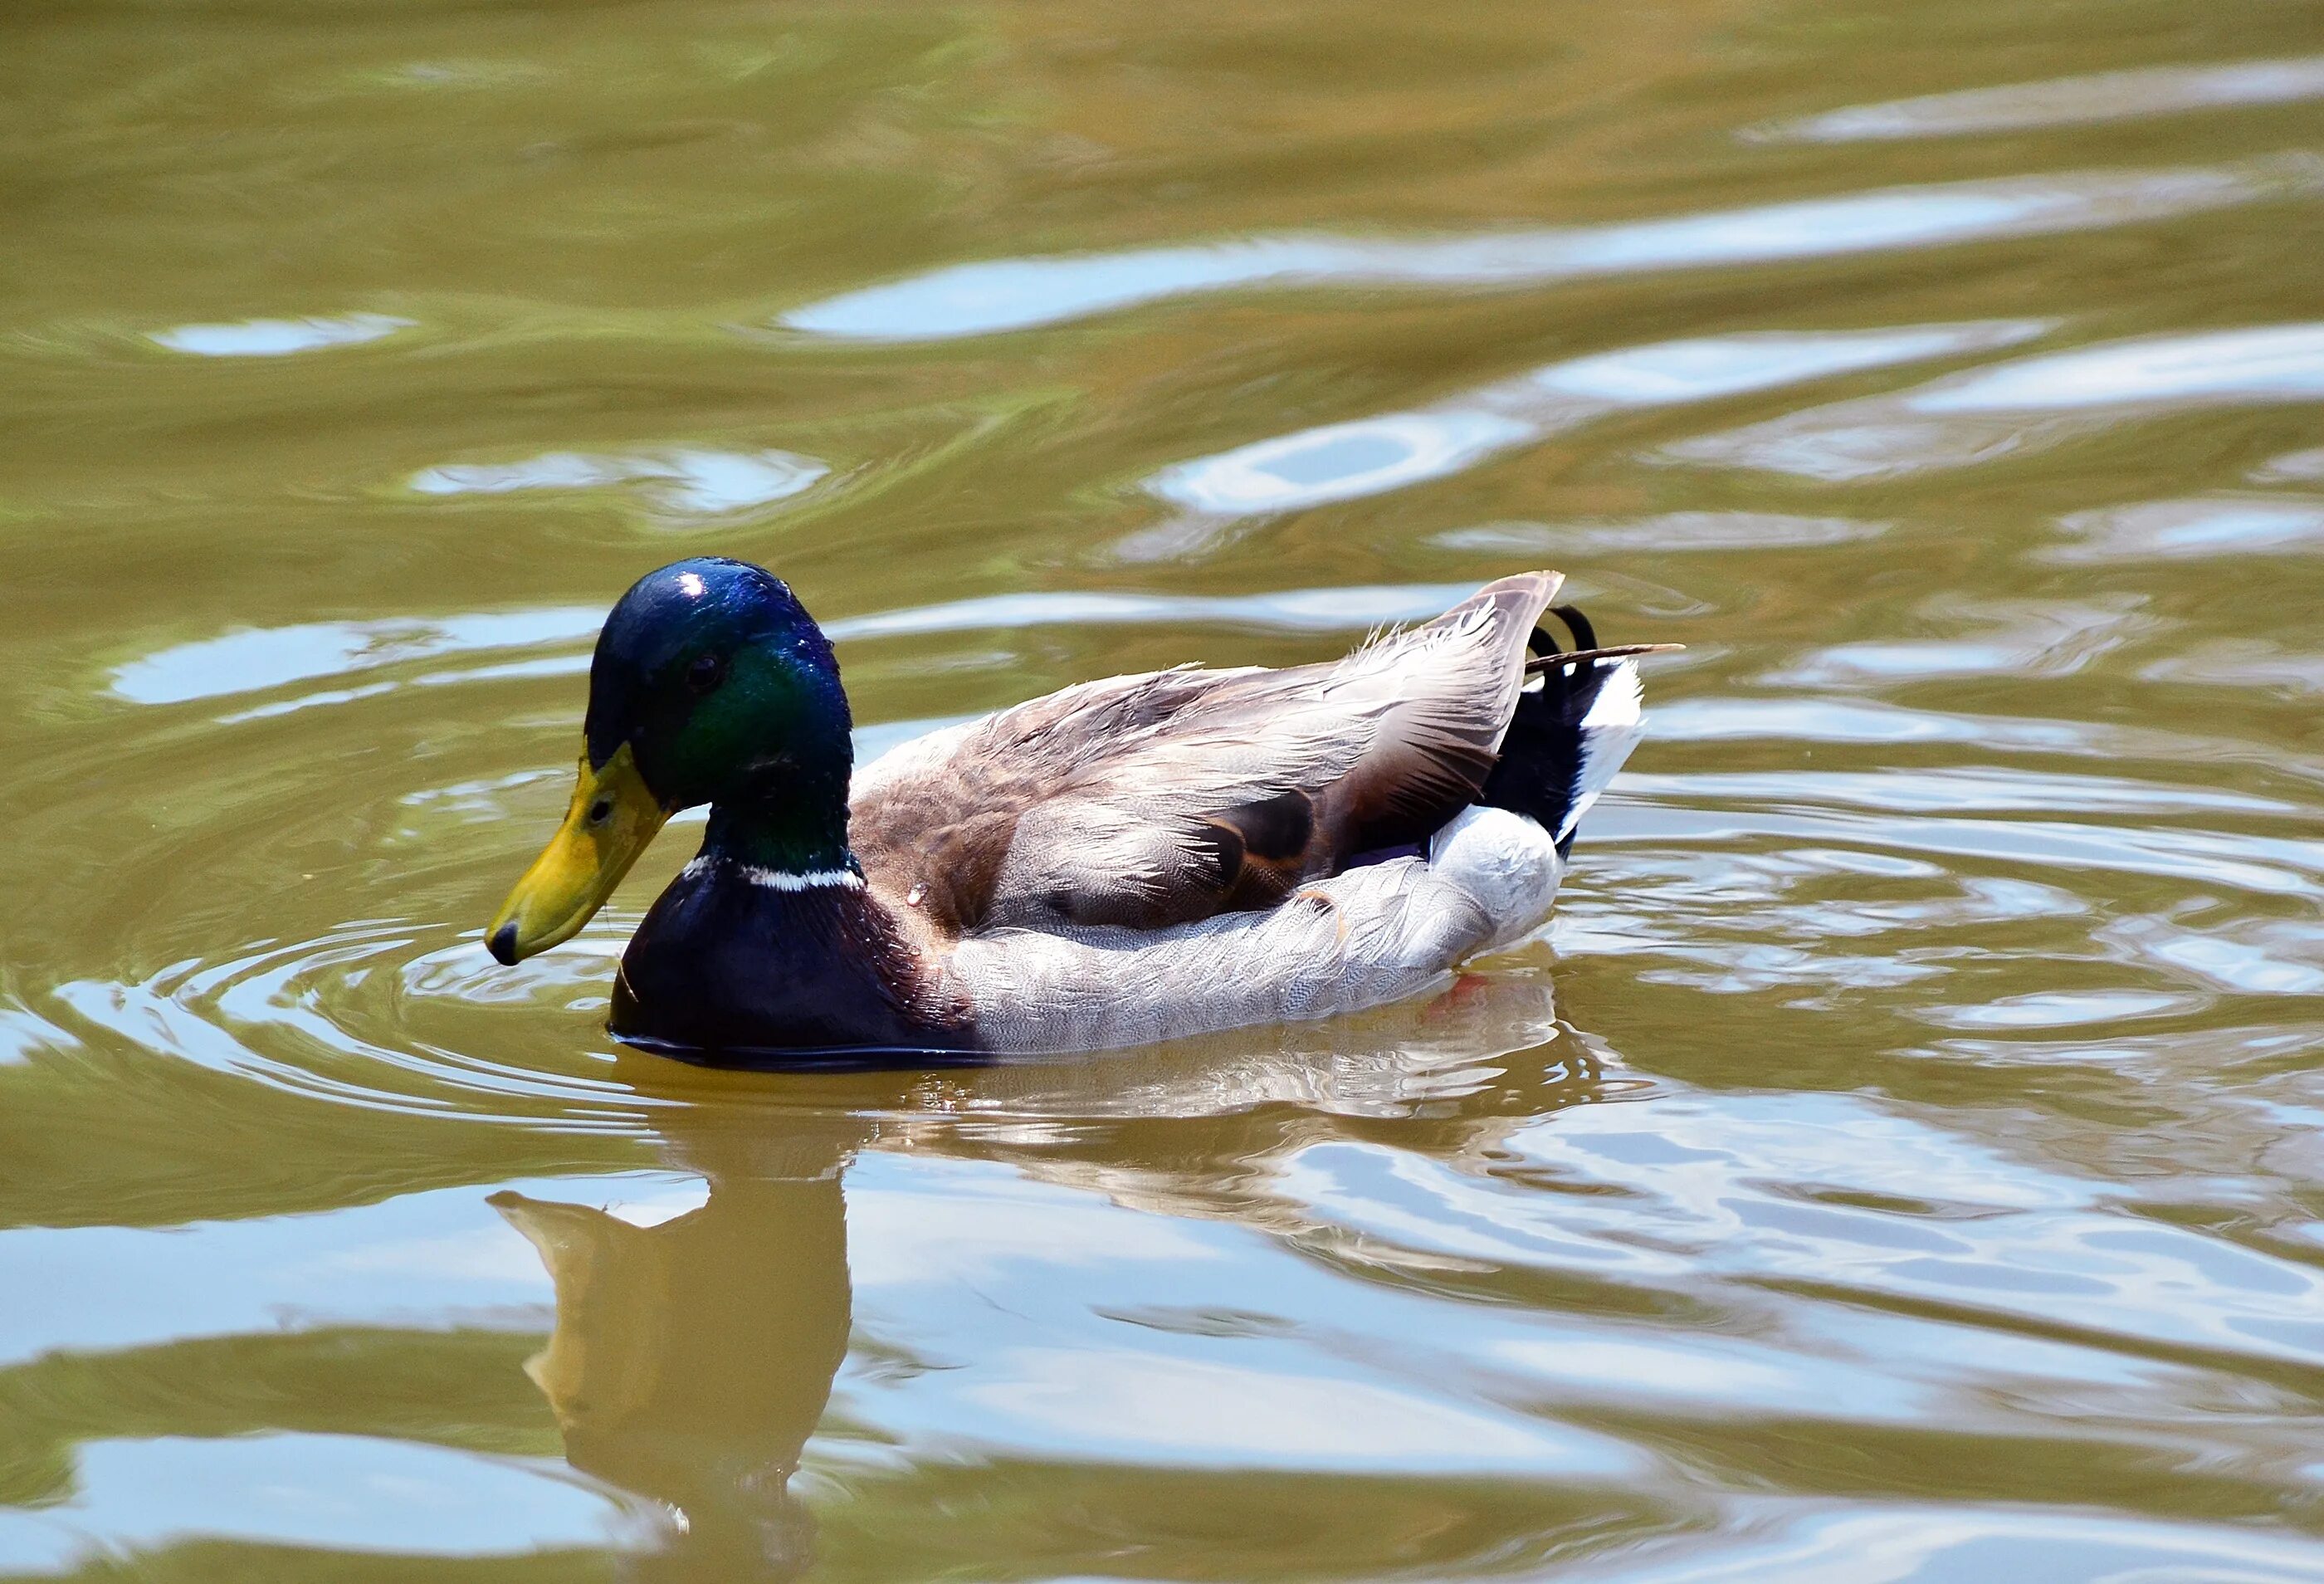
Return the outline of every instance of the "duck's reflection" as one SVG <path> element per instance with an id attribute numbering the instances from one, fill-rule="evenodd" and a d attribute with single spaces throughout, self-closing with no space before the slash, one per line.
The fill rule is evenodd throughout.
<path id="1" fill-rule="evenodd" d="M 593 1207 L 500 1193 L 491 1202 L 537 1249 L 554 1283 L 557 1317 L 549 1344 L 525 1367 L 553 1409 L 575 1468 L 668 1505 L 674 1516 L 665 1533 L 634 1558 L 637 1577 L 732 1579 L 788 1579 L 807 1562 L 813 1524 L 788 1487 L 846 1354 L 852 1310 L 840 1168 L 853 1140 L 844 1131 L 808 1128 L 792 1135 L 773 1159 L 687 1162 L 692 1170 L 712 1165 L 708 1200 L 697 1209 L 645 1227 Z"/>
<path id="2" fill-rule="evenodd" d="M 1071 1062 L 923 1074 L 860 1074 L 845 1079 L 692 1072 L 644 1058 L 624 1074 L 665 1102 L 659 1125 L 670 1164 L 709 1180 L 706 1203 L 649 1226 L 592 1207 L 500 1193 L 492 1201 L 539 1252 L 554 1283 L 557 1315 L 549 1343 L 526 1367 L 553 1408 L 574 1468 L 665 1505 L 670 1520 L 630 1561 L 633 1577 L 727 1581 L 790 1579 L 807 1565 L 814 1524 L 789 1486 L 847 1354 L 852 1312 L 842 1172 L 858 1148 L 882 1144 L 1006 1161 L 1032 1176 L 1102 1193 L 1149 1212 L 1235 1217 L 1282 1227 L 1288 1207 L 1271 1197 L 1264 1162 L 1336 1133 L 1357 1131 L 1431 1154 L 1486 1149 L 1520 1122 L 1612 1088 L 1594 1042 L 1557 1024 L 1545 978 L 1467 979 L 1437 1000 L 1361 1022 L 1268 1032 Z"/>

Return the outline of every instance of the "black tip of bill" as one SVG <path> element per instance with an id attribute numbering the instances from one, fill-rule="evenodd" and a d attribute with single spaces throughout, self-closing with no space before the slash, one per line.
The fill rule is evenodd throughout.
<path id="1" fill-rule="evenodd" d="M 512 966 L 518 961 L 516 924 L 512 922 L 503 925 L 488 938 L 487 946 L 493 957 L 504 965 Z"/>

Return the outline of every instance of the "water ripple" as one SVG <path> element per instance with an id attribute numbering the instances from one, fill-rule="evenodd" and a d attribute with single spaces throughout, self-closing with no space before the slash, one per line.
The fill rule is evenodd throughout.
<path id="1" fill-rule="evenodd" d="M 555 452 L 503 464 L 446 464 L 415 473 L 407 484 L 413 492 L 431 496 L 496 495 L 532 490 L 571 490 L 642 484 L 641 497 L 665 514 L 683 517 L 727 515 L 797 496 L 830 474 L 827 464 L 781 450 L 732 452 L 684 447 L 623 455 Z"/>
<path id="2" fill-rule="evenodd" d="M 1903 393 L 1856 399 L 1670 445 L 1660 455 L 1687 462 L 1750 468 L 1840 482 L 1890 477 L 2017 456 L 2124 422 L 2212 407 L 2324 402 L 2324 322 L 2305 322 L 2200 333 L 2143 337 L 2013 361 L 1943 378 Z"/>
<path id="3" fill-rule="evenodd" d="M 1610 225 L 1406 241 L 1292 236 L 1108 254 L 999 260 L 956 265 L 812 303 L 784 313 L 778 322 L 801 332 L 844 338 L 911 340 L 988 335 L 1054 324 L 1171 298 L 1262 286 L 1512 286 L 1663 270 L 1737 266 L 2089 229 L 2201 212 L 2315 184 L 2306 165 L 2261 162 L 2236 167 L 2084 171 L 1884 190 L 1823 199 Z"/>
<path id="4" fill-rule="evenodd" d="M 1291 511 L 1394 490 L 1472 467 L 1491 456 L 1618 412 L 1699 403 L 1863 370 L 2007 347 L 2043 334 L 2053 320 L 2004 320 L 1856 330 L 1757 332 L 1667 342 L 1602 353 L 1553 364 L 1416 410 L 1338 422 L 1258 441 L 1165 468 L 1145 482 L 1148 493 L 1201 514 L 1227 517 Z M 1135 536 L 1120 548 L 1128 559 L 1139 559 Z"/>
<path id="5" fill-rule="evenodd" d="M 272 357 L 377 341 L 417 324 L 413 320 L 374 313 L 355 313 L 335 318 L 312 316 L 291 320 L 264 319 L 228 323 L 189 324 L 150 334 L 149 339 L 171 350 L 208 357 Z"/>
<path id="6" fill-rule="evenodd" d="M 629 1502 L 572 1473 L 560 1459 L 503 1457 L 391 1437 L 286 1431 L 223 1438 L 190 1435 L 91 1440 L 76 1448 L 75 1493 L 65 1502 L 31 1511 L 0 1509 L 0 1567 L 77 1571 L 91 1556 L 160 1548 L 194 1539 L 433 1559 L 525 1556 L 545 1549 L 602 1548 L 630 1524 Z"/>
<path id="7" fill-rule="evenodd" d="M 164 649 L 115 668 L 110 683 L 115 695 L 138 704 L 166 704 L 276 688 L 294 682 L 346 675 L 413 661 L 503 647 L 528 646 L 593 637 L 604 618 L 603 610 L 591 607 L 469 615 L 434 619 L 403 618 L 304 624 L 286 627 L 249 629 Z"/>
<path id="8" fill-rule="evenodd" d="M 709 1094 L 722 1105 L 814 1110 L 835 1099 L 796 1073 L 733 1077 L 623 1052 L 602 1033 L 615 962 L 641 916 L 634 906 L 613 905 L 561 949 L 507 968 L 488 957 L 474 928 L 395 920 L 356 922 L 305 939 L 260 941 L 214 959 L 187 958 L 139 979 L 71 979 L 46 998 L 58 1021 L 23 1015 L 48 1034 L 41 1051 L 75 1048 L 91 1037 L 337 1107 L 630 1137 Z M 1598 1083 L 1598 1056 L 1560 1023 L 1547 977 L 1521 973 L 1464 977 L 1442 995 L 1323 1024 L 1241 1031 L 1117 1053 L 965 1069 L 941 1083 L 908 1070 L 845 1092 L 842 1106 L 907 1132 L 920 1115 L 1002 1120 L 1218 1116 L 1274 1105 L 1349 1117 L 1395 1118 L 1508 1086 L 1508 1058 L 1554 1047 L 1526 1063 L 1551 1088 Z M 456 817 L 506 819 L 512 787 L 466 785 L 402 801 Z"/>
<path id="9" fill-rule="evenodd" d="M 2308 482 L 2324 482 L 2324 448 L 2315 448 L 2281 455 L 2252 470 L 2249 477 L 2255 483 Z"/>
<path id="10" fill-rule="evenodd" d="M 2135 1357 L 2265 1359 L 2324 1369 L 2324 1274 L 2291 1259 L 2260 1254 L 2202 1231 L 2123 1213 L 2124 1194 L 1858 1096 L 1660 1097 L 1616 1107 L 1574 1108 L 1520 1131 L 1499 1146 L 1512 1164 L 1480 1179 L 1437 1164 L 1346 1142 L 1304 1150 L 1286 1172 L 1286 1187 L 1314 1218 L 1397 1247 L 1632 1283 L 1804 1283 L 1906 1316 L 1976 1313 L 2001 1332 L 2067 1325 L 2088 1342 Z M 1957 1372 L 1883 1351 L 1882 1373 L 1957 1377 Z M 1990 1373 L 2010 1374 L 2003 1348 Z"/>
<path id="11" fill-rule="evenodd" d="M 476 1054 L 471 1042 L 429 1042 L 427 1028 L 464 1007 L 524 1007 L 536 1036 L 553 1008 L 591 1014 L 605 1002 L 610 957 L 618 953 L 636 916 L 618 913 L 584 934 L 572 949 L 497 972 L 466 931 L 388 922 L 354 922 L 309 940 L 257 943 L 237 958 L 176 963 L 138 982 L 74 981 L 57 987 L 54 999 L 82 1023 L 134 1045 L 285 1090 L 352 1107 L 543 1123 L 567 1129 L 634 1131 L 639 1102 L 608 1076 L 610 1058 L 535 1039 L 495 1055 Z"/>
<path id="12" fill-rule="evenodd" d="M 311 624 L 238 632 L 165 648 L 115 668 L 110 691 L 131 703 L 155 705 L 217 698 L 501 649 L 566 645 L 594 639 L 604 616 L 597 607 L 548 607 L 530 611 Z M 835 619 L 822 624 L 830 637 L 842 643 L 945 632 L 1062 625 L 1148 624 L 1208 624 L 1285 632 L 1353 631 L 1434 616 L 1475 590 L 1472 583 L 1306 588 L 1242 596 L 1176 596 L 1095 590 L 1038 592 L 986 597 Z M 229 720 L 261 718 L 304 707 L 376 697 L 409 683 L 434 685 L 574 674 L 586 670 L 586 655 L 559 654 L 531 660 L 414 673 L 407 678 L 310 693 L 239 712 Z"/>
<path id="13" fill-rule="evenodd" d="M 1892 524 L 1841 517 L 1809 516 L 1778 513 L 1697 510 L 1666 513 L 1649 517 L 1609 522 L 1503 522 L 1447 531 L 1430 537 L 1429 543 L 1452 551 L 1545 556 L 1612 556 L 1627 552 L 1680 553 L 1816 548 L 1877 538 L 1887 532 Z"/>
<path id="14" fill-rule="evenodd" d="M 2177 828 L 2112 827 L 2066 820 L 1923 819 L 1908 822 L 1837 813 L 1809 816 L 1772 811 L 1633 810 L 1626 822 L 1628 834 L 1665 843 L 1720 843 L 1758 837 L 1810 847 L 1835 843 L 1975 860 L 2023 872 L 2108 871 L 2175 879 L 2197 885 L 2236 889 L 2271 896 L 2313 897 L 2324 892 L 2324 841 Z"/>
<path id="15" fill-rule="evenodd" d="M 2314 1584 L 2324 1573 L 2310 1540 L 2269 1533 L 2232 1523 L 2176 1523 L 2110 1513 L 2096 1515 L 1959 1502 L 1925 1505 L 1856 1502 L 1844 1507 L 1814 1500 L 1745 1502 L 1720 1525 L 1720 1540 L 1663 1542 L 1644 1546 L 1622 1561 L 1578 1569 L 1566 1575 L 1573 1584 L 1943 1584 L 1954 1580 L 2043 1579 L 2043 1584 Z"/>
<path id="16" fill-rule="evenodd" d="M 2032 770 L 1983 765 L 1923 766 L 1903 774 L 1893 771 L 1793 770 L 1757 772 L 1696 772 L 1676 776 L 1627 771 L 1621 780 L 1625 794 L 1633 797 L 1720 799 L 1744 806 L 1790 808 L 1809 804 L 1920 812 L 2074 811 L 2087 812 L 2110 811 L 2144 816 L 2228 812 L 2310 818 L 2317 811 L 2286 801 L 2244 792 L 2107 776 L 2070 773 L 2049 765 Z"/>
<path id="17" fill-rule="evenodd" d="M 2068 514 L 2059 523 L 2079 542 L 2035 551 L 2036 559 L 2063 563 L 2205 558 L 2223 555 L 2312 554 L 2324 550 L 2324 498 L 2222 495 L 2198 498 L 2147 502 Z"/>
<path id="18" fill-rule="evenodd" d="M 2142 610 L 2143 601 L 2126 596 L 2083 600 L 1990 599 L 1974 603 L 1944 597 L 1923 607 L 1928 621 L 1969 629 L 1961 637 L 1937 640 L 1901 639 L 1855 642 L 1827 646 L 1773 672 L 1765 680 L 1772 684 L 1810 688 L 1870 687 L 1936 678 L 1987 675 L 2059 677 L 2080 672 L 2116 649 L 2162 630 L 2163 622 Z"/>
<path id="19" fill-rule="evenodd" d="M 1766 141 L 1842 142 L 1945 136 L 2016 131 L 2177 114 L 2223 107 L 2292 103 L 2324 97 L 2324 55 L 2200 66 L 2166 66 L 1964 90 L 1838 109 L 1754 129 L 1745 136 Z"/>

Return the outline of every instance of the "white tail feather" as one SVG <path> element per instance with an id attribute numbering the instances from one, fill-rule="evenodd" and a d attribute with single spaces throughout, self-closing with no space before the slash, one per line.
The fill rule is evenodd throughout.
<path id="1" fill-rule="evenodd" d="M 1562 845 L 1571 837 L 1582 819 L 1618 771 L 1643 734 L 1643 687 L 1637 661 L 1627 659 L 1609 663 L 1608 674 L 1580 726 L 1582 740 L 1572 795 L 1554 838 Z"/>

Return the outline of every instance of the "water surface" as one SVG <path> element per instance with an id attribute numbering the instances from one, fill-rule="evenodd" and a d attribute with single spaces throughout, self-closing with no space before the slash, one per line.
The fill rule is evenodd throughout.
<path id="1" fill-rule="evenodd" d="M 2324 1579 L 2324 16 L 2260 0 L 1907 4 L 816 5 L 87 0 L 0 20 L 0 1577 L 899 1579 L 2281 1580 Z M 777 567 L 838 639 L 864 754 L 1072 681 L 1166 664 L 1306 662 L 1513 570 L 1557 565 L 1609 640 L 1686 643 L 1650 672 L 1650 736 L 1587 826 L 1555 923 L 1433 1002 L 1340 1024 L 995 1070 L 778 1076 L 706 1073 L 616 1049 L 600 1032 L 614 955 L 693 838 L 680 823 L 583 938 L 512 971 L 490 962 L 477 930 L 564 806 L 595 623 L 640 571 L 706 551 Z"/>

